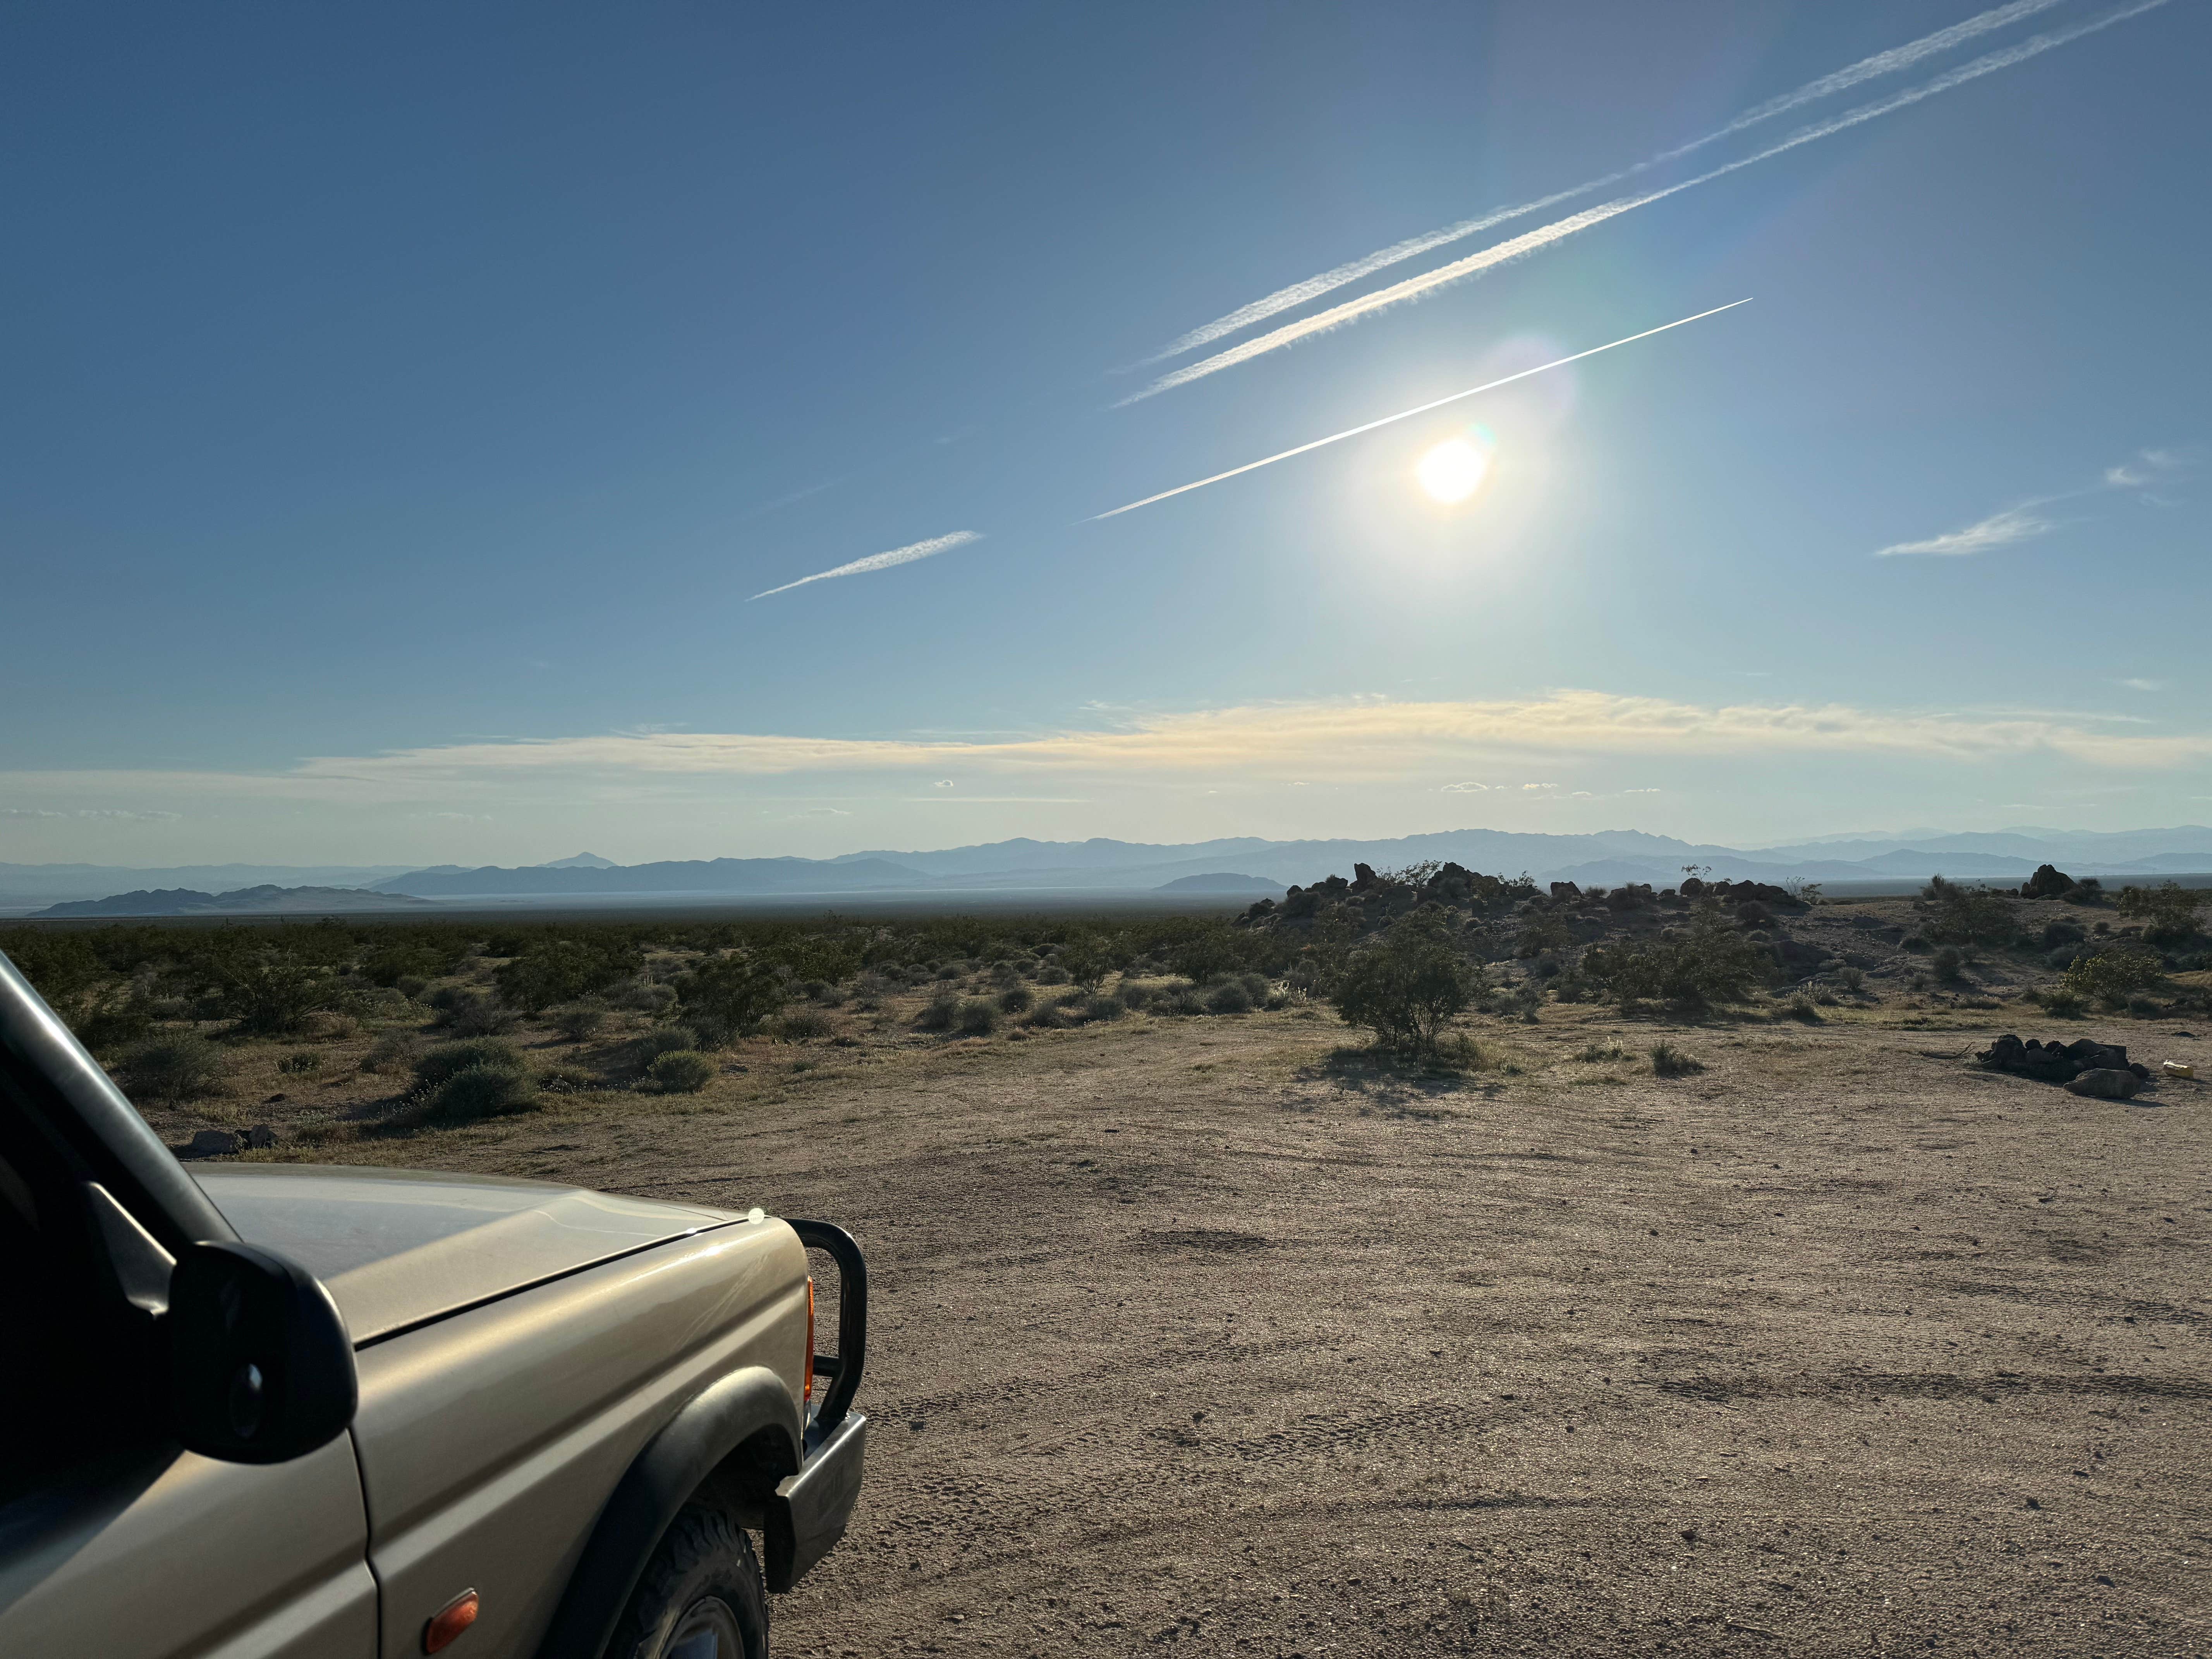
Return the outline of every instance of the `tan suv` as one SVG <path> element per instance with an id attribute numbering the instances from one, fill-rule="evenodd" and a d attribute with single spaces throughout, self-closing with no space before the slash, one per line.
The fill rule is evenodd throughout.
<path id="1" fill-rule="evenodd" d="M 763 1659 L 769 1604 L 842 1537 L 860 1484 L 866 1419 L 850 1409 L 865 1354 L 866 1267 L 851 1239 L 835 1227 L 491 1177 L 263 1164 L 188 1174 L 4 957 L 0 957 L 0 1654 L 43 1659 L 396 1659 L 444 1650 L 470 1659 Z M 836 1263 L 836 1353 L 816 1353 L 811 1249 Z"/>

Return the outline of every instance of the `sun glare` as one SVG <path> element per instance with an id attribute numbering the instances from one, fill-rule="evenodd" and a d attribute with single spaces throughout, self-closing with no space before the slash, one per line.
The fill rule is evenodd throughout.
<path id="1" fill-rule="evenodd" d="M 1479 489 L 1488 467 L 1488 458 L 1482 449 L 1465 439 L 1454 439 L 1436 446 L 1424 455 L 1416 467 L 1416 476 L 1423 489 L 1437 502 L 1450 504 L 1466 500 Z"/>

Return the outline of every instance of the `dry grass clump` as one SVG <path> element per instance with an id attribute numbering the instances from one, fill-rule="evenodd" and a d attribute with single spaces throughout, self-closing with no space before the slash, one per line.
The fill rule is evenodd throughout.
<path id="1" fill-rule="evenodd" d="M 1705 1063 L 1667 1042 L 1662 1041 L 1653 1045 L 1648 1053 L 1653 1075 L 1662 1078 L 1679 1078 L 1702 1073 L 1706 1069 Z"/>

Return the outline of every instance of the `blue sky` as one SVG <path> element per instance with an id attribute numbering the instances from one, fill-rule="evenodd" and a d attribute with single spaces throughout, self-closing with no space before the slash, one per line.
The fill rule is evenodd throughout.
<path id="1" fill-rule="evenodd" d="M 950 845 L 1018 834 L 1146 839 L 1632 827 L 1737 843 L 1896 823 L 2111 828 L 2212 819 L 2207 274 L 2204 0 L 2100 6 L 1547 4 L 466 9 L 13 9 L 0 61 L 9 259 L 0 269 L 0 533 L 11 624 L 0 665 L 0 860 L 534 862 L 586 847 L 623 860 Z M 1553 240 L 1513 262 L 1118 408 L 1164 374 L 1580 212 L 1692 179 L 2042 35 L 2050 47 Z M 1820 80 L 1979 17 L 1981 31 L 1607 185 L 1411 258 L 1202 348 L 1132 372 L 1188 331 L 1381 247 L 1633 167 Z M 1492 378 L 1748 295 L 1753 305 L 1103 524 L 1090 514 Z M 1472 498 L 1439 504 L 1415 482 L 1422 455 L 1463 436 L 1489 460 Z M 824 569 L 965 532 L 936 556 L 751 598 Z"/>

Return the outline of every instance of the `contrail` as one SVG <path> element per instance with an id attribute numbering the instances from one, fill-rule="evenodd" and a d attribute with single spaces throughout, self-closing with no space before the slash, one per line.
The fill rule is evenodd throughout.
<path id="1" fill-rule="evenodd" d="M 936 555 L 982 539 L 977 532 L 963 530 L 873 555 L 816 574 L 752 596 L 755 600 L 820 580 L 884 569 Z"/>
<path id="2" fill-rule="evenodd" d="M 1663 332 L 1750 302 L 1747 298 L 1540 365 L 1325 437 L 1218 474 L 1094 515 L 1085 522 L 1096 522 L 1178 495 L 1437 409 L 1475 395 Z"/>
<path id="3" fill-rule="evenodd" d="M 1115 405 L 1120 408 L 1471 277 L 1535 252 L 1625 212 L 1656 202 L 1919 101 L 2166 3 L 2168 0 L 2138 0 L 2136 3 L 2094 20 L 2055 30 L 1973 60 L 1923 83 L 1802 129 L 1765 149 L 1664 188 L 1605 203 L 1276 330 L 1163 377 Z"/>
<path id="4" fill-rule="evenodd" d="M 1265 296 L 1187 334 L 1133 366 L 1146 367 L 1184 354 L 1390 266 L 1520 216 L 1559 204 L 1661 166 L 1779 115 L 1887 74 L 1903 71 L 1928 58 L 2060 4 L 2063 0 L 2014 0 L 1902 46 L 1880 52 L 1743 112 L 1711 132 L 1628 167 L 1523 204 L 1499 209 L 1403 240 Z"/>

